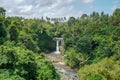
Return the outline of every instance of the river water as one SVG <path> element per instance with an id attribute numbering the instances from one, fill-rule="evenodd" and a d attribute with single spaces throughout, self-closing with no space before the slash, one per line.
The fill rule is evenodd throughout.
<path id="1" fill-rule="evenodd" d="M 77 71 L 72 69 L 64 63 L 63 58 L 63 56 L 61 55 L 51 54 L 47 54 L 46 57 L 50 60 L 51 60 L 57 71 L 61 76 L 61 80 L 79 80 L 79 78 L 77 76 Z"/>

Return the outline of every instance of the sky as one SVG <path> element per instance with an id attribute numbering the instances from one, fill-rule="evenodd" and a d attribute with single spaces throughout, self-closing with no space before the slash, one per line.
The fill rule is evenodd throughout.
<path id="1" fill-rule="evenodd" d="M 28 18 L 38 18 L 43 16 L 44 17 L 48 16 L 49 17 L 69 17 L 73 16 L 75 17 L 79 17 L 83 14 L 88 14 L 88 15 L 92 13 L 94 11 L 101 13 L 103 10 L 106 14 L 107 13 L 111 15 L 116 8 L 120 8 L 120 0 L 0 0 L 0 7 L 4 7 L 6 10 L 6 15 L 9 16 L 20 16 Z"/>

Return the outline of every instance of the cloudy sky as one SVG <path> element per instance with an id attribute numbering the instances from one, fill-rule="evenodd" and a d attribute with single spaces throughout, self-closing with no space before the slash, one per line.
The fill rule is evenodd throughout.
<path id="1" fill-rule="evenodd" d="M 63 16 L 67 17 L 72 16 L 78 17 L 82 15 L 84 13 L 89 14 L 93 12 L 94 11 L 100 12 L 104 11 L 105 13 L 112 14 L 112 12 L 113 12 L 115 8 L 120 8 L 120 0 L 0 0 L 0 6 L 5 8 L 7 10 L 6 15 L 9 16 L 21 16 L 30 18 L 30 17 L 34 18 L 32 17 L 40 17 L 42 16 L 47 17 L 45 16 L 52 17 L 65 17 Z"/>

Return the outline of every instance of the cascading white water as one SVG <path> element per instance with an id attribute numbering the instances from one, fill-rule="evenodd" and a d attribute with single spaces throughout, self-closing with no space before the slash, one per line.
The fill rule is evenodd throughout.
<path id="1" fill-rule="evenodd" d="M 60 54 L 59 47 L 59 40 L 56 40 L 56 49 L 55 53 Z"/>
<path id="2" fill-rule="evenodd" d="M 57 37 L 55 37 L 52 39 L 56 41 L 56 51 L 53 53 L 58 54 L 62 53 L 60 51 L 60 46 L 62 45 L 63 47 L 64 43 L 63 38 Z"/>

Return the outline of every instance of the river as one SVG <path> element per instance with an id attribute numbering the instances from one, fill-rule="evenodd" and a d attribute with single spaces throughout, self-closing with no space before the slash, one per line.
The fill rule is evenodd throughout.
<path id="1" fill-rule="evenodd" d="M 46 54 L 47 59 L 51 60 L 57 71 L 61 76 L 61 80 L 79 80 L 79 77 L 78 79 L 76 72 L 77 74 L 77 70 L 73 69 L 72 69 L 64 63 L 64 57 L 62 55 L 58 54 Z"/>

